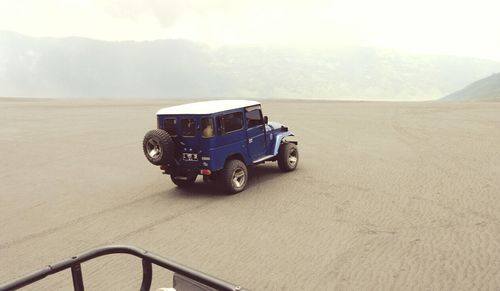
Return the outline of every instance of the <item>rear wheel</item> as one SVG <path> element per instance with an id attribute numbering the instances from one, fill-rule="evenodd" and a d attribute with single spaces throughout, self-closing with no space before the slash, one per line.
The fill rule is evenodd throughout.
<path id="1" fill-rule="evenodd" d="M 240 160 L 235 159 L 233 160 L 229 160 L 226 164 L 224 168 L 221 172 L 218 178 L 224 190 L 229 194 L 234 194 L 243 191 L 247 184 L 248 178 L 248 173 L 246 165 Z"/>
<path id="2" fill-rule="evenodd" d="M 189 174 L 186 176 L 178 176 L 170 175 L 172 182 L 180 188 L 185 188 L 190 186 L 193 185 L 197 177 L 197 175 L 193 174 Z"/>
<path id="3" fill-rule="evenodd" d="M 285 172 L 287 172 L 295 170 L 298 164 L 299 160 L 299 154 L 297 145 L 296 145 L 292 143 L 284 143 L 280 145 L 280 146 L 278 154 L 278 165 L 281 170 Z"/>

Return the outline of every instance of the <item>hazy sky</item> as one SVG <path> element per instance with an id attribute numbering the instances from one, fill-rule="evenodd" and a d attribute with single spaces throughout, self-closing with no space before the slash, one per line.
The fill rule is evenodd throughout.
<path id="1" fill-rule="evenodd" d="M 333 44 L 346 44 L 376 46 L 420 52 L 463 55 L 500 60 L 500 0 L 477 0 L 471 1 L 449 0 L 338 0 L 331 1 L 319 0 L 296 1 L 290 0 L 246 0 L 240 1 L 218 0 L 28 0 L 0 0 L 0 30 L 10 30 L 33 36 L 79 36 L 107 40 L 148 40 L 164 38 L 184 38 L 207 43 L 215 46 L 229 44 L 269 44 L 289 46 L 305 46 L 318 47 Z"/>

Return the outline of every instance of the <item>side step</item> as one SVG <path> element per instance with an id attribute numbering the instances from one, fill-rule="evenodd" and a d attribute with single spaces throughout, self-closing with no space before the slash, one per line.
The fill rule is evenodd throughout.
<path id="1" fill-rule="evenodd" d="M 253 161 L 254 164 L 262 162 L 271 158 L 275 156 L 271 155 L 267 155 L 269 156 L 266 156 L 257 160 Z"/>

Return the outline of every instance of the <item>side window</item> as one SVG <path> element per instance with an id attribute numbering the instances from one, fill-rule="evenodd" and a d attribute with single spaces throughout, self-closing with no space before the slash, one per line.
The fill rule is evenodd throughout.
<path id="1" fill-rule="evenodd" d="M 194 119 L 182 119 L 181 122 L 181 130 L 182 136 L 187 137 L 194 137 L 196 133 L 196 123 Z"/>
<path id="2" fill-rule="evenodd" d="M 239 130 L 243 128 L 243 113 L 241 112 L 236 112 L 234 113 L 226 114 L 218 117 L 218 121 L 220 126 L 219 129 L 219 134 L 224 134 Z"/>
<path id="3" fill-rule="evenodd" d="M 249 128 L 264 124 L 262 116 L 261 111 L 260 109 L 248 109 L 250 110 L 246 112 L 246 116 L 247 124 L 248 128 Z"/>
<path id="4" fill-rule="evenodd" d="M 214 126 L 213 119 L 211 118 L 206 117 L 201 119 L 202 137 L 207 138 L 213 137 L 214 135 Z"/>
<path id="5" fill-rule="evenodd" d="M 176 123 L 176 119 L 173 119 L 169 118 L 164 120 L 164 127 L 163 125 L 164 130 L 170 134 L 172 136 L 177 136 L 177 130 Z"/>

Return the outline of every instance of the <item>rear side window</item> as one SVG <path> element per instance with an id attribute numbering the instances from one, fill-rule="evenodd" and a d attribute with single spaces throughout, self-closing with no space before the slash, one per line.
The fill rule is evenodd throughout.
<path id="1" fill-rule="evenodd" d="M 248 128 L 249 128 L 264 124 L 262 117 L 261 110 L 259 109 L 254 109 L 247 112 L 246 113 L 247 124 Z"/>
<path id="2" fill-rule="evenodd" d="M 187 137 L 194 137 L 196 133 L 196 123 L 194 119 L 182 119 L 181 122 L 181 128 L 182 136 Z"/>
<path id="3" fill-rule="evenodd" d="M 202 133 L 202 137 L 207 138 L 214 136 L 214 126 L 213 119 L 211 118 L 202 118 L 201 123 Z"/>
<path id="4" fill-rule="evenodd" d="M 224 134 L 239 130 L 243 128 L 243 113 L 241 112 L 236 112 L 234 113 L 226 114 L 218 117 L 219 125 L 220 125 L 219 132 L 220 134 Z"/>
<path id="5" fill-rule="evenodd" d="M 177 136 L 177 130 L 176 123 L 176 119 L 170 119 L 170 118 L 164 120 L 164 127 L 163 125 L 164 130 L 170 134 L 172 136 Z"/>

